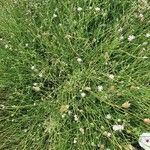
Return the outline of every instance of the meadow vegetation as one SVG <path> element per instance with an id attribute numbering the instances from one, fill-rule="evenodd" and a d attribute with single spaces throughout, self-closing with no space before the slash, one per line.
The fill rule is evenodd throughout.
<path id="1" fill-rule="evenodd" d="M 149 123 L 150 109 L 150 58 L 149 47 L 150 37 L 150 5 L 148 0 L 44 0 L 1 0 L 0 3 L 0 103 L 0 149 L 3 150 L 99 150 L 138 150 L 140 147 L 138 143 L 139 136 L 145 132 L 150 132 Z"/>

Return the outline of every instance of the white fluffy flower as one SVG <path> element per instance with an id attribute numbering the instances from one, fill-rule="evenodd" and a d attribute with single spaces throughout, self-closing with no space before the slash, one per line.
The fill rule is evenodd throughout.
<path id="1" fill-rule="evenodd" d="M 81 63 L 82 61 L 82 59 L 81 58 L 77 58 L 77 62 Z"/>
<path id="2" fill-rule="evenodd" d="M 84 130 L 85 129 L 81 128 L 78 130 L 83 134 L 84 134 Z"/>
<path id="3" fill-rule="evenodd" d="M 77 138 L 74 138 L 73 142 L 74 144 L 77 143 Z"/>
<path id="4" fill-rule="evenodd" d="M 148 32 L 146 35 L 147 38 L 150 37 L 150 34 Z"/>
<path id="5" fill-rule="evenodd" d="M 146 150 L 150 150 L 150 133 L 142 133 L 144 134 L 140 135 L 139 140 L 139 145 Z"/>
<path id="6" fill-rule="evenodd" d="M 100 93 L 103 89 L 103 86 L 99 85 L 97 88 Z"/>
<path id="7" fill-rule="evenodd" d="M 130 35 L 128 38 L 128 42 L 129 40 L 130 42 L 135 39 L 135 36 L 134 35 Z"/>
<path id="8" fill-rule="evenodd" d="M 35 68 L 35 66 L 31 66 L 31 70 L 34 70 Z"/>
<path id="9" fill-rule="evenodd" d="M 111 137 L 111 133 L 106 131 L 103 133 L 103 134 L 108 137 Z"/>
<path id="10" fill-rule="evenodd" d="M 120 36 L 120 40 L 123 40 L 125 38 L 122 36 Z"/>
<path id="11" fill-rule="evenodd" d="M 107 114 L 105 118 L 107 119 L 111 119 L 113 117 L 109 114 Z"/>
<path id="12" fill-rule="evenodd" d="M 121 122 L 121 119 L 116 120 L 119 122 Z"/>
<path id="13" fill-rule="evenodd" d="M 73 114 L 72 113 L 69 109 L 68 114 L 69 115 Z"/>
<path id="14" fill-rule="evenodd" d="M 122 32 L 123 30 L 124 29 L 120 27 L 118 30 L 118 32 Z"/>
<path id="15" fill-rule="evenodd" d="M 6 43 L 5 48 L 7 49 L 9 47 Z"/>
<path id="16" fill-rule="evenodd" d="M 57 25 L 62 26 L 62 24 L 60 23 Z"/>
<path id="17" fill-rule="evenodd" d="M 81 97 L 85 97 L 86 95 L 83 91 L 81 94 Z"/>
<path id="18" fill-rule="evenodd" d="M 112 74 L 111 73 L 108 77 L 113 80 L 114 79 L 114 75 Z"/>
<path id="19" fill-rule="evenodd" d="M 37 83 L 33 83 L 34 86 L 37 86 L 39 84 Z"/>
<path id="20" fill-rule="evenodd" d="M 62 114 L 62 118 L 65 118 L 66 114 Z"/>
<path id="21" fill-rule="evenodd" d="M 78 11 L 82 11 L 82 8 L 80 7 L 77 8 Z"/>
<path id="22" fill-rule="evenodd" d="M 100 11 L 100 8 L 98 7 L 95 8 L 96 11 Z"/>
<path id="23" fill-rule="evenodd" d="M 36 86 L 33 86 L 32 88 L 35 92 L 39 92 L 40 91 L 40 87 Z"/>
<path id="24" fill-rule="evenodd" d="M 56 18 L 57 16 L 57 14 L 53 14 L 53 18 Z"/>
<path id="25" fill-rule="evenodd" d="M 139 17 L 142 18 L 144 17 L 143 14 L 139 14 Z"/>
<path id="26" fill-rule="evenodd" d="M 30 45 L 27 43 L 26 42 L 25 47 L 28 47 Z"/>
<path id="27" fill-rule="evenodd" d="M 124 125 L 113 125 L 113 130 L 116 131 L 120 131 L 124 130 Z"/>
<path id="28" fill-rule="evenodd" d="M 80 120 L 79 119 L 77 115 L 74 115 L 74 120 L 76 121 Z"/>
<path id="29" fill-rule="evenodd" d="M 111 133 L 108 132 L 107 135 L 107 137 L 111 137 Z"/>

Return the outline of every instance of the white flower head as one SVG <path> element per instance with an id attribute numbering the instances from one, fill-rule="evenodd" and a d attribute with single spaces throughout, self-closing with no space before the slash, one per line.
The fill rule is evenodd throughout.
<path id="1" fill-rule="evenodd" d="M 37 86 L 39 84 L 37 83 L 33 83 L 34 86 Z"/>
<path id="2" fill-rule="evenodd" d="M 65 118 L 66 114 L 62 114 L 62 118 Z"/>
<path id="3" fill-rule="evenodd" d="M 111 137 L 111 133 L 108 132 L 107 135 L 107 137 Z"/>
<path id="4" fill-rule="evenodd" d="M 74 119 L 75 121 L 79 121 L 79 119 L 77 115 L 74 115 Z"/>
<path id="5" fill-rule="evenodd" d="M 97 7 L 96 6 L 95 11 L 100 11 L 100 9 L 101 8 Z"/>
<path id="6" fill-rule="evenodd" d="M 116 120 L 119 122 L 121 122 L 121 119 Z"/>
<path id="7" fill-rule="evenodd" d="M 134 40 L 135 38 L 135 36 L 134 35 L 130 35 L 128 38 L 128 42 L 129 40 L 130 42 Z"/>
<path id="8" fill-rule="evenodd" d="M 39 92 L 41 90 L 40 87 L 36 86 L 33 86 L 32 88 L 35 92 Z"/>
<path id="9" fill-rule="evenodd" d="M 6 44 L 5 47 L 6 49 L 10 47 Z"/>
<path id="10" fill-rule="evenodd" d="M 150 150 L 150 133 L 144 133 L 140 135 L 139 140 L 139 145 L 143 148 L 145 149 L 143 150 Z"/>
<path id="11" fill-rule="evenodd" d="M 150 33 L 147 33 L 146 36 L 148 39 L 150 37 Z"/>
<path id="12" fill-rule="evenodd" d="M 123 40 L 125 38 L 122 36 L 120 36 L 120 40 Z"/>
<path id="13" fill-rule="evenodd" d="M 103 126 L 101 126 L 101 129 L 104 130 L 106 128 Z"/>
<path id="14" fill-rule="evenodd" d="M 85 97 L 86 95 L 83 91 L 81 94 L 81 97 Z"/>
<path id="15" fill-rule="evenodd" d="M 103 134 L 108 137 L 111 137 L 111 133 L 106 131 L 103 133 Z"/>
<path id="16" fill-rule="evenodd" d="M 57 16 L 57 14 L 53 14 L 53 18 L 56 18 Z"/>
<path id="17" fill-rule="evenodd" d="M 144 17 L 143 14 L 139 14 L 139 17 L 142 18 Z"/>
<path id="18" fill-rule="evenodd" d="M 31 70 L 34 70 L 35 68 L 35 66 L 31 66 Z"/>
<path id="19" fill-rule="evenodd" d="M 114 79 L 114 75 L 112 74 L 111 73 L 108 77 L 113 80 Z"/>
<path id="20" fill-rule="evenodd" d="M 78 130 L 83 134 L 84 134 L 84 130 L 85 129 L 81 128 Z"/>
<path id="21" fill-rule="evenodd" d="M 82 61 L 82 59 L 81 58 L 77 58 L 77 62 L 81 63 Z"/>
<path id="22" fill-rule="evenodd" d="M 103 86 L 99 85 L 97 88 L 97 89 L 100 93 L 103 89 Z"/>
<path id="23" fill-rule="evenodd" d="M 120 27 L 118 30 L 118 32 L 122 32 L 123 30 L 124 29 Z"/>
<path id="24" fill-rule="evenodd" d="M 113 130 L 116 131 L 120 131 L 124 130 L 124 125 L 113 125 Z"/>
<path id="25" fill-rule="evenodd" d="M 15 114 L 11 114 L 11 117 L 15 116 L 13 115 Z"/>
<path id="26" fill-rule="evenodd" d="M 83 8 L 79 7 L 78 6 L 77 11 L 82 11 L 82 9 Z"/>
<path id="27" fill-rule="evenodd" d="M 62 24 L 60 23 L 57 25 L 62 26 Z"/>
<path id="28" fill-rule="evenodd" d="M 27 43 L 26 42 L 25 47 L 28 47 L 30 45 Z"/>
<path id="29" fill-rule="evenodd" d="M 108 132 L 106 131 L 102 134 L 106 136 Z"/>
<path id="30" fill-rule="evenodd" d="M 113 117 L 109 114 L 107 114 L 105 118 L 107 119 L 111 119 Z"/>
<path id="31" fill-rule="evenodd" d="M 77 143 L 77 138 L 74 138 L 73 142 L 74 144 Z"/>
<path id="32" fill-rule="evenodd" d="M 68 114 L 69 115 L 73 114 L 72 113 L 69 109 Z"/>

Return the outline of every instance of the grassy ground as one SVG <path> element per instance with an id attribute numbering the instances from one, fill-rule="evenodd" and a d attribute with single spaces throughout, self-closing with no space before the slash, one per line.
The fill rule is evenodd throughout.
<path id="1" fill-rule="evenodd" d="M 143 122 L 143 118 L 149 118 L 150 112 L 150 90 L 149 86 L 150 80 L 150 75 L 149 71 L 150 67 L 149 52 L 150 16 L 149 14 L 150 6 L 146 0 L 68 0 L 1 0 L 0 5 L 0 60 L 0 145 L 0 149 L 7 150 L 78 150 L 94 150 L 98 149 L 105 150 L 129 150 L 131 146 L 138 147 L 138 137 L 144 132 L 150 132 L 149 124 Z M 124 129 L 120 132 L 113 130 L 113 125 L 124 125 Z"/>

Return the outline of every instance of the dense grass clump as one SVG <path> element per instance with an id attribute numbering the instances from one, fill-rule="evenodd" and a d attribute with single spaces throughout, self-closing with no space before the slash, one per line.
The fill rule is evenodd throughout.
<path id="1" fill-rule="evenodd" d="M 0 88 L 0 149 L 7 150 L 66 150 L 131 150 L 140 148 L 138 141 L 140 135 L 145 132 L 150 132 L 149 124 L 150 106 L 150 89 L 149 85 L 150 81 L 150 55 L 149 51 L 150 33 L 150 6 L 147 0 L 59 0 L 1 0 L 0 5 Z"/>

